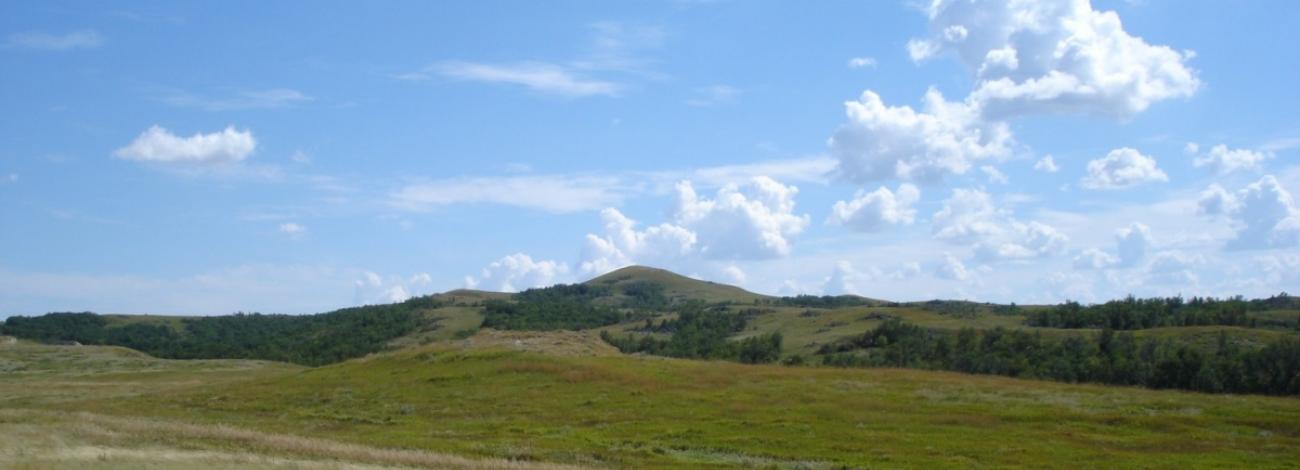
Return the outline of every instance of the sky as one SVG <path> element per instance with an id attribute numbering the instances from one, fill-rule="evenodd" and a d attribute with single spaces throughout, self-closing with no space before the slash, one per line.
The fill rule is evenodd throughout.
<path id="1" fill-rule="evenodd" d="M 236 312 L 311 313 L 467 287 L 510 291 L 582 280 L 635 263 L 771 294 L 854 294 L 899 301 L 946 298 L 1019 303 L 1098 302 L 1124 296 L 1266 296 L 1300 289 L 1300 94 L 1299 3 L 1287 1 L 969 1 L 903 2 L 647 1 L 516 2 L 1 2 L 0 20 L 0 316 L 66 311 L 211 315 Z"/>

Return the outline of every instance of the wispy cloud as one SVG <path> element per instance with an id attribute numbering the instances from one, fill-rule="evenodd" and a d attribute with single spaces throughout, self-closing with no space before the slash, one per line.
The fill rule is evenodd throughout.
<path id="1" fill-rule="evenodd" d="M 853 57 L 847 62 L 847 66 L 854 69 L 867 68 L 875 68 L 877 65 L 877 60 L 871 57 L 867 57 Z"/>
<path id="2" fill-rule="evenodd" d="M 618 206 L 626 199 L 637 195 L 669 193 L 680 181 L 689 180 L 703 188 L 714 188 L 732 184 L 748 183 L 757 177 L 769 177 L 782 182 L 808 182 L 824 184 L 835 163 L 834 158 L 819 156 L 808 158 L 781 160 L 674 171 L 605 173 L 489 176 L 464 177 L 422 181 L 405 184 L 390 192 L 387 199 L 388 205 L 403 210 L 421 212 L 460 204 L 486 204 L 510 206 L 556 213 L 592 211 Z"/>
<path id="3" fill-rule="evenodd" d="M 576 97 L 589 96 L 616 96 L 622 87 L 613 82 L 585 77 L 566 66 L 543 62 L 526 62 L 511 64 L 493 64 L 473 62 L 449 61 L 435 64 L 417 72 L 399 75 L 395 78 L 406 80 L 426 80 L 436 75 L 459 80 L 518 85 L 540 92 Z"/>
<path id="4" fill-rule="evenodd" d="M 663 78 L 652 70 L 652 61 L 645 58 L 645 51 L 660 47 L 667 36 L 662 29 L 654 26 L 637 26 L 614 22 L 599 22 L 588 25 L 593 35 L 585 52 L 577 58 L 566 60 L 525 60 L 513 62 L 488 62 L 465 60 L 440 61 L 415 71 L 395 75 L 396 80 L 423 81 L 439 77 L 456 80 L 523 86 L 536 92 L 570 97 L 617 96 L 627 88 L 625 81 L 633 77 L 644 79 Z"/>
<path id="5" fill-rule="evenodd" d="M 104 37 L 94 30 L 81 30 L 62 34 L 57 34 L 42 32 L 24 32 L 11 34 L 6 43 L 7 47 L 59 51 L 64 51 L 82 48 L 93 48 L 101 46 L 105 41 Z"/>
<path id="6" fill-rule="evenodd" d="M 689 105 L 699 107 L 705 107 L 734 102 L 741 95 L 741 90 L 731 86 L 719 84 L 696 89 L 694 95 L 685 102 Z"/>
<path id="7" fill-rule="evenodd" d="M 391 193 L 389 201 L 392 206 L 405 210 L 422 211 L 458 204 L 496 204 L 541 210 L 554 213 L 567 213 L 601 209 L 620 204 L 626 189 L 620 178 L 603 176 L 538 175 L 533 176 L 484 177 L 443 179 L 409 184 Z"/>
<path id="8" fill-rule="evenodd" d="M 242 91 L 232 96 L 221 98 L 214 98 L 181 91 L 176 91 L 165 94 L 159 100 L 172 106 L 197 108 L 209 111 L 247 110 L 248 109 L 279 109 L 291 107 L 313 101 L 313 97 L 304 94 L 297 90 L 286 88 L 275 88 L 263 90 Z"/>

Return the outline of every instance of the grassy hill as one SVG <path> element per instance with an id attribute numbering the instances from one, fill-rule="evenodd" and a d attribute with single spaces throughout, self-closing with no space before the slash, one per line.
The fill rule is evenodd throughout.
<path id="1" fill-rule="evenodd" d="M 675 300 L 698 300 L 711 303 L 718 302 L 753 303 L 761 299 L 767 299 L 771 297 L 750 292 L 735 286 L 699 280 L 661 269 L 642 266 L 631 266 L 616 270 L 589 280 L 584 284 L 607 286 L 618 288 L 637 283 L 647 283 L 663 286 L 665 296 Z"/>
<path id="2" fill-rule="evenodd" d="M 603 351 L 558 351 L 549 346 L 589 341 L 560 332 L 512 334 L 466 347 L 463 340 L 421 346 L 312 369 L 264 365 L 236 374 L 218 374 L 205 367 L 178 371 L 165 364 L 192 362 L 147 360 L 137 364 L 104 364 L 93 358 L 107 348 L 25 345 L 23 355 L 74 355 L 61 370 L 24 374 L 0 391 L 0 432 L 54 452 L 30 452 L 26 458 L 77 458 L 77 449 L 109 449 L 77 464 L 169 462 L 163 456 L 193 464 L 197 451 L 226 464 L 189 468 L 227 468 L 234 462 L 275 462 L 311 466 L 341 465 L 460 467 L 430 462 L 462 462 L 467 469 L 511 462 L 537 467 L 554 464 L 604 468 L 949 468 L 992 467 L 1287 468 L 1300 453 L 1300 399 L 1270 397 L 1230 396 L 1032 381 L 917 370 L 785 367 L 625 356 Z M 69 387 L 61 400 L 46 400 L 44 388 L 68 381 L 148 383 L 126 394 L 103 394 L 95 387 Z M 0 348 L 0 358 L 9 359 L 15 350 Z"/>

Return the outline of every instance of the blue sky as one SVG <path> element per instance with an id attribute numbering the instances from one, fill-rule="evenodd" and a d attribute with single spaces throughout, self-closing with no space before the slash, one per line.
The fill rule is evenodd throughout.
<path id="1" fill-rule="evenodd" d="M 766 293 L 850 293 L 897 300 L 944 298 L 1021 302 L 1098 301 L 1125 295 L 1261 295 L 1300 290 L 1300 123 L 1299 54 L 1296 2 L 963 2 L 915 2 L 413 2 L 372 6 L 349 2 L 6 3 L 0 6 L 0 295 L 0 316 L 62 310 L 203 314 L 249 311 L 304 313 L 466 287 L 505 291 L 579 280 L 628 264 L 649 264 Z"/>

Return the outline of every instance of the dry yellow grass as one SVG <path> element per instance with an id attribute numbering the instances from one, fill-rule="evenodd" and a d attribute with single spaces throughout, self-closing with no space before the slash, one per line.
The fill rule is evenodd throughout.
<path id="1" fill-rule="evenodd" d="M 382 448 L 315 438 L 255 431 L 222 425 L 201 425 L 149 419 L 117 417 L 88 413 L 63 413 L 36 410 L 0 409 L 0 431 L 6 438 L 0 441 L 0 468 L 46 469 L 98 467 L 103 468 L 137 468 L 133 464 L 153 468 L 322 468 L 434 468 L 500 470 L 556 470 L 581 468 L 569 465 L 490 459 L 472 459 L 441 453 L 416 450 Z"/>

